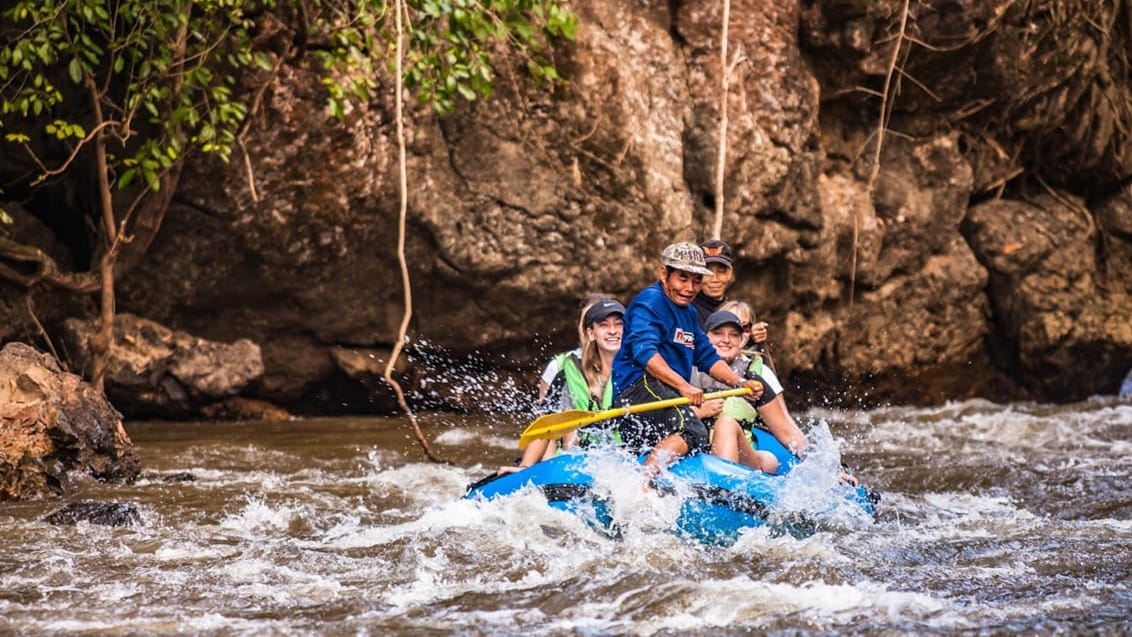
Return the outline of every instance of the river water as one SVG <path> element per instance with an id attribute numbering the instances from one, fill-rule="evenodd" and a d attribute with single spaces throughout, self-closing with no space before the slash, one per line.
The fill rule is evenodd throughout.
<path id="1" fill-rule="evenodd" d="M 1132 403 L 1100 398 L 1069 406 L 964 402 L 931 409 L 892 408 L 858 412 L 813 410 L 799 419 L 832 433 L 831 445 L 883 498 L 877 520 L 832 525 L 804 540 L 753 529 L 731 547 L 707 547 L 665 532 L 646 515 L 666 499 L 633 488 L 641 516 L 623 527 L 621 540 L 608 539 L 567 513 L 551 510 L 534 492 L 488 503 L 461 500 L 465 485 L 513 458 L 522 418 L 427 414 L 421 421 L 438 452 L 455 460 L 454 467 L 425 462 L 402 419 L 311 419 L 282 423 L 129 423 L 144 466 L 142 480 L 129 487 L 86 486 L 75 499 L 133 503 L 145 524 L 121 529 L 93 525 L 53 526 L 42 521 L 63 502 L 0 504 L 0 634 L 404 635 L 649 635 L 876 634 L 1132 634 Z"/>

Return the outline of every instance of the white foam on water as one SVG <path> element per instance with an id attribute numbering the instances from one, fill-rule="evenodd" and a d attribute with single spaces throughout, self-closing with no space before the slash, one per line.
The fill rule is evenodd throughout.
<path id="1" fill-rule="evenodd" d="M 1115 531 L 1132 531 L 1132 519 L 1122 519 L 1102 518 L 1104 519 L 1092 520 L 1090 523 L 1110 528 Z"/>
<path id="2" fill-rule="evenodd" d="M 289 634 L 285 622 L 275 621 L 274 631 L 265 631 L 265 623 L 259 619 L 250 619 L 214 612 L 200 613 L 175 609 L 153 609 L 141 607 L 128 614 L 124 612 L 109 612 L 103 608 L 70 612 L 68 616 L 55 618 L 40 622 L 29 628 L 26 634 L 86 634 L 103 635 L 126 634 L 135 635 L 180 634 L 240 634 L 255 635 L 270 632 L 276 634 Z"/>
<path id="3" fill-rule="evenodd" d="M 413 518 L 401 523 L 374 525 L 372 521 L 358 516 L 341 516 L 335 525 L 313 542 L 302 544 L 306 546 L 318 545 L 339 549 L 351 549 L 375 547 L 423 537 L 436 537 L 450 533 L 472 534 L 491 539 L 494 544 L 514 542 L 519 545 L 529 543 L 532 538 L 546 538 L 542 528 L 544 524 L 557 528 L 566 527 L 573 532 L 592 536 L 592 531 L 575 515 L 552 508 L 538 489 L 528 487 L 514 494 L 489 501 L 474 499 L 449 499 L 430 506 Z"/>
<path id="4" fill-rule="evenodd" d="M 224 517 L 220 523 L 221 528 L 239 531 L 250 535 L 258 531 L 269 530 L 286 531 L 301 515 L 302 506 L 293 503 L 276 505 L 269 504 L 260 497 L 249 497 L 246 504 L 239 512 Z"/>
<path id="5" fill-rule="evenodd" d="M 164 544 L 152 553 L 153 557 L 161 562 L 172 562 L 185 563 L 197 561 L 208 561 L 232 557 L 238 554 L 238 549 L 233 547 L 220 547 L 208 545 L 195 541 L 182 544 Z"/>
<path id="6" fill-rule="evenodd" d="M 921 593 L 889 590 L 881 585 L 871 583 L 858 585 L 832 585 L 821 582 L 810 582 L 800 585 L 760 582 L 744 577 L 738 577 L 731 580 L 683 584 L 690 589 L 684 597 L 684 606 L 662 617 L 637 619 L 633 624 L 635 634 L 649 635 L 672 630 L 702 630 L 706 628 L 734 628 L 738 626 L 760 627 L 766 625 L 767 621 L 785 614 L 803 613 L 812 629 L 822 630 L 841 625 L 856 614 L 866 613 L 874 617 L 878 614 L 892 621 L 936 614 L 950 606 L 946 602 Z"/>
<path id="7" fill-rule="evenodd" d="M 435 442 L 443 445 L 464 447 L 473 444 L 489 447 L 516 450 L 516 454 L 520 453 L 517 448 L 517 441 L 522 430 L 516 430 L 513 436 L 509 437 L 495 433 L 484 433 L 482 428 L 473 429 L 458 427 L 445 430 L 434 438 Z"/>
<path id="8" fill-rule="evenodd" d="M 366 476 L 366 482 L 375 496 L 386 497 L 395 496 L 407 499 L 415 504 L 426 506 L 447 502 L 462 495 L 466 487 L 468 477 L 445 466 L 437 464 L 414 463 L 401 466 L 375 470 Z"/>
<path id="9" fill-rule="evenodd" d="M 755 563 L 772 562 L 795 562 L 803 560 L 817 560 L 832 564 L 848 564 L 852 559 L 839 550 L 836 544 L 827 538 L 831 537 L 826 533 L 819 533 L 807 538 L 795 538 L 787 534 L 776 535 L 769 526 L 762 526 L 745 529 L 734 544 L 723 549 L 729 559 Z"/>
<path id="10" fill-rule="evenodd" d="M 1000 405 L 978 400 L 951 402 L 935 409 L 934 418 L 926 418 L 922 409 L 894 408 L 863 413 L 871 420 L 865 442 L 869 447 L 888 452 L 913 451 L 920 454 L 978 457 L 989 463 L 1023 464 L 1035 458 L 1059 453 L 1074 457 L 1086 467 L 1115 458 L 1128 457 L 1132 450 L 1132 439 L 1126 435 L 1123 425 L 1132 424 L 1132 405 L 1100 406 L 1083 403 L 1084 410 L 1029 404 Z"/>
<path id="11" fill-rule="evenodd" d="M 554 588 L 578 573 L 591 571 L 595 561 L 607 557 L 608 541 L 596 535 L 573 514 L 551 509 L 537 491 L 529 490 L 488 502 L 474 502 L 482 516 L 471 528 L 481 532 L 453 535 L 454 542 L 444 546 L 413 544 L 408 546 L 410 558 L 401 564 L 404 573 L 412 578 L 390 587 L 380 600 L 395 607 L 395 615 L 456 599 L 466 594 L 499 595 L 541 588 Z M 499 500 L 509 500 L 506 507 L 498 507 Z M 555 533 L 548 535 L 545 528 L 555 529 Z"/>
<path id="12" fill-rule="evenodd" d="M 597 497 L 604 498 L 608 503 L 612 519 L 622 530 L 622 542 L 632 545 L 648 541 L 655 533 L 669 531 L 675 527 L 683 503 L 690 491 L 682 481 L 676 480 L 663 469 L 657 476 L 657 480 L 677 489 L 675 494 L 661 494 L 649 487 L 649 479 L 637 459 L 621 450 L 612 448 L 598 448 L 586 455 L 585 471 L 593 477 L 592 493 Z"/>

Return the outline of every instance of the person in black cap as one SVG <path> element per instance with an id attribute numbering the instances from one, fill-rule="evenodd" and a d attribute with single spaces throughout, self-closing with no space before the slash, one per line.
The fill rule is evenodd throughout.
<path id="1" fill-rule="evenodd" d="M 550 383 L 546 396 L 546 402 L 552 410 L 570 410 L 601 411 L 609 409 L 612 403 L 611 371 L 614 356 L 621 346 L 625 308 L 616 300 L 605 298 L 595 301 L 582 309 L 580 323 L 581 344 L 578 353 L 571 351 L 555 357 L 559 371 Z M 552 440 L 536 440 L 528 445 L 517 466 L 499 467 L 498 474 L 518 471 L 555 454 L 556 450 L 551 448 Z M 596 424 L 568 434 L 562 440 L 562 449 L 571 449 L 578 440 L 593 441 L 608 438 L 614 442 L 620 441 L 615 431 Z"/>
<path id="2" fill-rule="evenodd" d="M 580 357 L 583 349 L 579 346 L 567 352 L 563 352 L 554 356 L 549 360 L 542 373 L 538 385 L 538 404 L 544 404 L 550 385 L 561 370 L 561 363 L 565 356 L 572 354 Z M 600 292 L 589 292 L 582 299 L 579 306 L 581 313 L 577 328 L 579 344 L 585 340 L 585 328 L 583 319 L 586 311 L 597 302 L 611 299 L 610 295 Z"/>
<path id="3" fill-rule="evenodd" d="M 719 239 L 712 239 L 702 243 L 701 248 L 704 253 L 705 262 L 711 274 L 705 276 L 702 289 L 692 301 L 702 326 L 710 314 L 718 310 L 720 305 L 726 301 L 726 291 L 734 281 L 734 272 L 732 260 L 732 250 L 729 245 Z"/>
<path id="4" fill-rule="evenodd" d="M 701 248 L 704 252 L 706 265 L 712 274 L 705 276 L 702 291 L 692 300 L 702 327 L 710 314 L 721 309 L 723 304 L 728 300 L 726 294 L 728 289 L 735 280 L 731 246 L 717 238 L 702 242 Z M 768 338 L 767 323 L 759 322 L 747 328 L 755 349 L 762 351 L 762 345 Z"/>

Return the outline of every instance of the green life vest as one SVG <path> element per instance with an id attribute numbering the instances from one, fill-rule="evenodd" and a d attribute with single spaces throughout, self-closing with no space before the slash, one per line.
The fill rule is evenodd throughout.
<path id="1" fill-rule="evenodd" d="M 609 409 L 612 403 L 612 383 L 607 381 L 604 387 L 603 394 L 600 401 L 596 401 L 590 390 L 588 383 L 582 371 L 580 358 L 571 353 L 560 354 L 559 364 L 564 376 L 567 391 L 575 408 L 590 411 L 599 411 Z"/>
<path id="2" fill-rule="evenodd" d="M 580 358 L 572 352 L 560 355 L 559 362 L 571 400 L 575 408 L 590 411 L 604 411 L 611 407 L 613 398 L 611 380 L 606 381 L 600 401 L 596 401 L 592 394 L 582 371 Z M 610 443 L 621 446 L 622 442 L 619 432 L 616 428 L 609 429 L 610 425 L 609 420 L 582 427 L 578 432 L 579 442 L 583 447 Z"/>
<path id="3" fill-rule="evenodd" d="M 744 397 L 733 396 L 725 399 L 721 413 L 735 418 L 740 424 L 745 437 L 750 441 L 754 441 L 750 426 L 758 426 L 765 429 L 766 427 L 754 406 Z M 748 372 L 752 374 L 761 374 L 763 367 L 763 360 L 761 356 L 754 355 L 747 367 Z"/>

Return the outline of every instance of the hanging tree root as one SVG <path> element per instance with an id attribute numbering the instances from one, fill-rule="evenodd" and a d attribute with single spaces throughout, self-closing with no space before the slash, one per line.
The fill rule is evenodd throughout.
<path id="1" fill-rule="evenodd" d="M 453 463 L 436 455 L 431 448 L 420 427 L 415 414 L 407 403 L 400 385 L 392 376 L 393 369 L 403 349 L 412 311 L 411 284 L 405 254 L 406 217 L 407 213 L 407 171 L 406 146 L 403 123 L 403 75 L 402 71 L 403 57 L 403 16 L 404 8 L 402 0 L 396 0 L 394 8 L 397 37 L 395 63 L 396 87 L 395 104 L 397 137 L 399 154 L 399 199 L 398 240 L 397 251 L 403 285 L 405 308 L 396 343 L 387 362 L 384 372 L 384 380 L 393 390 L 401 407 L 409 418 L 415 437 L 430 461 L 452 465 Z"/>

